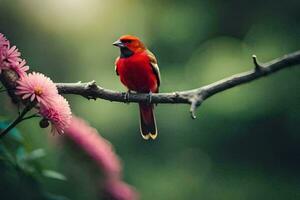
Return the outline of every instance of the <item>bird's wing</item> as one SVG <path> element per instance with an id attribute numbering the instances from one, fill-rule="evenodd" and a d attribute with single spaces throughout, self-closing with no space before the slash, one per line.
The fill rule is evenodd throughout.
<path id="1" fill-rule="evenodd" d="M 151 65 L 154 73 L 156 75 L 158 87 L 160 86 L 161 79 L 160 74 L 159 68 L 157 62 L 157 60 L 153 53 L 151 51 L 147 50 L 147 54 L 150 60 Z"/>
<path id="2" fill-rule="evenodd" d="M 115 71 L 117 75 L 118 77 L 119 75 L 117 68 L 117 63 L 120 57 L 117 57 L 115 61 Z"/>

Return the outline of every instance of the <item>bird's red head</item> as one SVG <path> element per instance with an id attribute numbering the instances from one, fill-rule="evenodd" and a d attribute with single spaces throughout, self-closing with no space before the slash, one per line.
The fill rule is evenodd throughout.
<path id="1" fill-rule="evenodd" d="M 145 46 L 138 37 L 130 35 L 122 35 L 117 41 L 113 43 L 113 45 L 122 48 L 126 48 L 133 52 L 134 53 L 136 53 L 144 51 L 146 49 Z"/>

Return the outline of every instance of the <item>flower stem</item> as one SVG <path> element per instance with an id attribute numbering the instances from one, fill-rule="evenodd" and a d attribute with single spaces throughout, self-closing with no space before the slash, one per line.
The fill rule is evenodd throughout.
<path id="1" fill-rule="evenodd" d="M 24 118 L 23 116 L 22 121 L 33 118 L 38 117 L 40 117 L 40 115 L 39 115 L 36 113 L 29 116 L 25 117 Z"/>
<path id="2" fill-rule="evenodd" d="M 26 119 L 30 119 L 28 117 L 24 118 L 25 115 L 34 107 L 35 103 L 32 103 L 28 104 L 15 120 L 4 130 L 0 133 L 0 138 L 2 138 L 4 136 L 12 129 L 18 124 L 24 120 Z"/>

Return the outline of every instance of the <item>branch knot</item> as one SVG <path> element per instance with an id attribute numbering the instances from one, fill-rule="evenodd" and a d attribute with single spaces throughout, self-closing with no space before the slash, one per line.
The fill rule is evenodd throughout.
<path id="1" fill-rule="evenodd" d="M 90 89 L 97 89 L 98 86 L 97 85 L 95 80 L 92 81 L 88 83 L 87 82 L 87 87 Z"/>

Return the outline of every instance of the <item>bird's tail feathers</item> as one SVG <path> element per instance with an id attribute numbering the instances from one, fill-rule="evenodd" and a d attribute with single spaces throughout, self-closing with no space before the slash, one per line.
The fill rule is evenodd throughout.
<path id="1" fill-rule="evenodd" d="M 154 140 L 157 136 L 157 130 L 155 117 L 153 111 L 154 107 L 150 104 L 141 103 L 139 104 L 140 112 L 140 129 L 142 137 L 146 140 L 150 139 L 150 138 Z"/>

